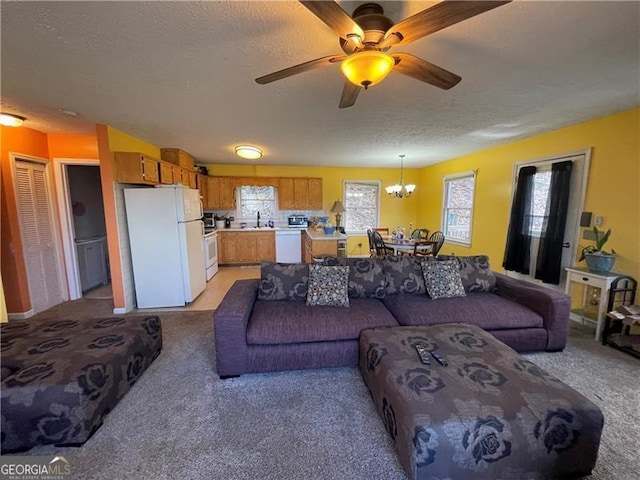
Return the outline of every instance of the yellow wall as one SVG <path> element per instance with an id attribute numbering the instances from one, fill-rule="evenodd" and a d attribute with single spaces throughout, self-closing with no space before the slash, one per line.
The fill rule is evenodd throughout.
<path id="1" fill-rule="evenodd" d="M 146 142 L 107 125 L 107 130 L 109 147 L 112 152 L 120 151 L 125 152 L 138 152 L 155 158 L 160 160 L 160 148 Z"/>
<path id="2" fill-rule="evenodd" d="M 442 189 L 442 176 L 478 169 L 472 243 L 470 248 L 445 244 L 441 253 L 472 254 L 484 253 L 489 255 L 494 269 L 500 270 L 503 258 L 512 190 L 512 176 L 515 162 L 547 157 L 592 148 L 591 162 L 584 209 L 604 218 L 602 229 L 612 228 L 612 234 L 606 248 L 612 248 L 619 254 L 614 270 L 640 279 L 640 108 L 623 112 L 454 159 L 421 169 L 418 186 L 421 208 L 418 216 L 420 223 L 432 228 L 441 225 Z M 581 241 L 582 247 L 590 242 Z"/>

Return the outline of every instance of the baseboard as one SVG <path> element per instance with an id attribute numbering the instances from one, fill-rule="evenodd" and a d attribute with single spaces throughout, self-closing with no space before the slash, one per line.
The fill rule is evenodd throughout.
<path id="1" fill-rule="evenodd" d="M 32 308 L 30 310 L 26 312 L 16 313 L 8 313 L 8 319 L 11 320 L 24 320 L 29 318 L 35 314 L 35 313 Z"/>

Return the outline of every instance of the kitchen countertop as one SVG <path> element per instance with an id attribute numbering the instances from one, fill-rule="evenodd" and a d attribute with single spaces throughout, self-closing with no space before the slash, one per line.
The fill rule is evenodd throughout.
<path id="1" fill-rule="evenodd" d="M 217 229 L 218 232 L 267 232 L 272 231 L 283 230 L 283 228 L 277 227 L 264 227 L 256 228 L 252 227 L 242 228 L 235 228 L 225 228 Z"/>
<path id="2" fill-rule="evenodd" d="M 323 230 L 305 229 L 310 238 L 314 241 L 323 240 L 330 241 L 345 240 L 348 238 L 347 235 L 336 232 L 334 234 L 326 235 Z"/>

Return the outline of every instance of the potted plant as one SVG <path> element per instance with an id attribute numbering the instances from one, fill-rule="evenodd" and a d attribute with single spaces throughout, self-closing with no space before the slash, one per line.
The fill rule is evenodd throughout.
<path id="1" fill-rule="evenodd" d="M 595 225 L 593 231 L 595 238 L 596 244 L 587 246 L 582 249 L 579 261 L 585 260 L 589 271 L 597 273 L 604 273 L 608 272 L 612 269 L 616 259 L 616 255 L 613 249 L 609 252 L 602 250 L 609 238 L 611 233 L 611 229 L 609 229 L 605 232 L 600 231 Z"/>

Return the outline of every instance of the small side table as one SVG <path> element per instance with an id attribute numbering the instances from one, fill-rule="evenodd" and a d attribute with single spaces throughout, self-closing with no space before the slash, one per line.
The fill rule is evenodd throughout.
<path id="1" fill-rule="evenodd" d="M 579 308 L 571 310 L 570 318 L 578 322 L 591 324 L 595 322 L 596 326 L 595 339 L 600 341 L 604 322 L 609 292 L 612 282 L 622 274 L 613 272 L 603 273 L 597 273 L 591 272 L 586 268 L 570 267 L 572 268 L 566 268 L 567 274 L 565 286 L 565 293 L 571 295 L 572 284 L 576 283 L 601 289 L 597 317 L 595 318 L 587 313 L 584 308 L 584 304 L 586 300 L 586 288 L 583 295 L 583 305 Z"/>

